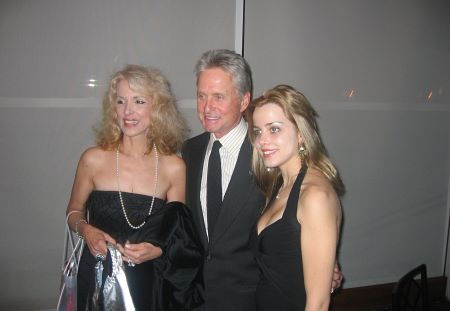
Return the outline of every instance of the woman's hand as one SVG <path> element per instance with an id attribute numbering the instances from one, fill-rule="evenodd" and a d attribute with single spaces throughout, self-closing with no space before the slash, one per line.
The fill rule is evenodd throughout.
<path id="1" fill-rule="evenodd" d="M 161 256 L 163 253 L 161 248 L 150 243 L 144 242 L 136 244 L 131 244 L 127 242 L 124 247 L 120 245 L 117 246 L 123 257 L 123 260 L 129 263 L 130 265 L 135 264 L 139 264 L 143 262 L 155 259 Z"/>
<path id="2" fill-rule="evenodd" d="M 87 224 L 83 224 L 79 229 L 80 234 L 84 239 L 91 253 L 95 257 L 101 255 L 106 257 L 107 253 L 107 242 L 114 244 L 116 244 L 115 240 L 111 236 L 99 229 L 91 225 Z"/>

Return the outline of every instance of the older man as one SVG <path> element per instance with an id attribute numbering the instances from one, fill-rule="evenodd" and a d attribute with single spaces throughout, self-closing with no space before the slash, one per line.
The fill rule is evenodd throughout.
<path id="1" fill-rule="evenodd" d="M 186 163 L 187 171 L 186 198 L 187 204 L 190 208 L 201 238 L 205 255 L 205 261 L 203 274 L 205 286 L 205 299 L 204 310 L 212 311 L 231 310 L 241 311 L 255 310 L 254 294 L 259 275 L 258 269 L 248 244 L 250 231 L 257 219 L 264 204 L 264 197 L 256 185 L 250 172 L 251 146 L 247 138 L 247 125 L 242 116 L 251 99 L 252 86 L 251 69 L 243 57 L 229 50 L 213 50 L 204 53 L 196 64 L 195 71 L 197 78 L 197 105 L 198 117 L 206 132 L 187 141 L 183 149 L 183 157 Z M 339 285 L 341 276 L 338 272 L 335 277 L 339 281 L 334 285 Z"/>

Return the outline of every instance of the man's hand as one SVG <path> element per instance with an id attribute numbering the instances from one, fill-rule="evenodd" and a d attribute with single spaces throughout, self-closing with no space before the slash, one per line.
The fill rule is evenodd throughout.
<path id="1" fill-rule="evenodd" d="M 342 283 L 344 277 L 341 271 L 337 262 L 336 261 L 333 273 L 332 284 L 331 293 L 333 293 L 335 289 L 341 287 Z"/>

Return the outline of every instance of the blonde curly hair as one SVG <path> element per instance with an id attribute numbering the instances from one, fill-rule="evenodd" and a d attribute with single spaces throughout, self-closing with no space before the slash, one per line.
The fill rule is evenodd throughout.
<path id="1" fill-rule="evenodd" d="M 175 98 L 171 91 L 170 84 L 167 79 L 158 69 L 136 65 L 127 65 L 121 70 L 117 72 L 112 76 L 109 89 L 106 93 L 103 100 L 103 114 L 101 123 L 96 132 L 96 141 L 98 146 L 105 150 L 112 150 L 117 148 L 123 135 L 121 130 L 117 123 L 115 111 L 114 109 L 117 96 L 117 86 L 120 81 L 126 80 L 132 90 L 150 98 L 152 102 L 152 110 L 150 118 L 150 127 L 147 135 L 148 149 L 149 153 L 154 144 L 161 154 L 168 155 L 176 153 L 180 151 L 184 140 L 188 132 L 185 122 L 177 108 Z"/>

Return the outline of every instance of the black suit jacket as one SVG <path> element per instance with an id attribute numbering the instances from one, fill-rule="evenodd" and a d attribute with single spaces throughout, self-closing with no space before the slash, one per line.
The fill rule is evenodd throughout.
<path id="1" fill-rule="evenodd" d="M 243 142 L 233 174 L 224 197 L 222 207 L 213 232 L 208 241 L 200 203 L 200 189 L 203 164 L 210 135 L 209 133 L 204 133 L 187 141 L 184 146 L 182 154 L 185 161 L 187 170 L 186 197 L 187 205 L 191 210 L 195 225 L 201 238 L 204 254 L 204 269 L 203 274 L 205 285 L 204 297 L 205 301 L 203 308 L 208 311 L 224 311 L 234 310 L 251 311 L 256 310 L 254 293 L 259 276 L 257 265 L 249 246 L 249 235 L 259 215 L 264 203 L 264 198 L 262 193 L 256 185 L 250 170 L 250 165 L 252 149 L 247 137 Z"/>

